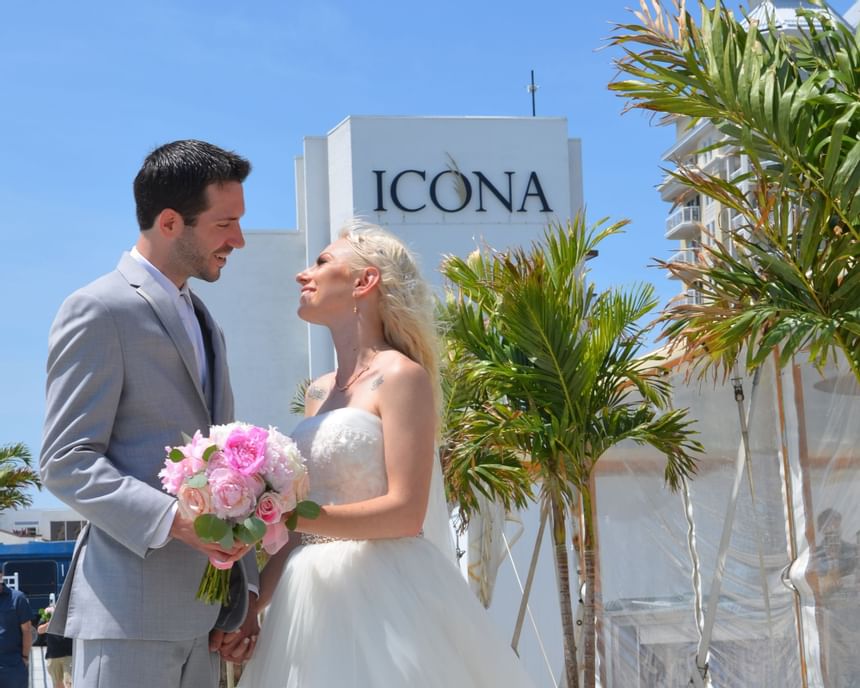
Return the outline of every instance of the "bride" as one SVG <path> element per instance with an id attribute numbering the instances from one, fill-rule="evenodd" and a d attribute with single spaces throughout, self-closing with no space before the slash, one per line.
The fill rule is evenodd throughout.
<path id="1" fill-rule="evenodd" d="M 500 637 L 451 559 L 430 541 L 431 519 L 425 519 L 431 492 L 438 497 L 441 485 L 434 445 L 438 430 L 440 396 L 432 299 L 408 249 L 395 237 L 376 226 L 353 221 L 311 266 L 296 276 L 301 289 L 298 313 L 303 320 L 329 328 L 337 353 L 338 368 L 314 381 L 306 392 L 306 417 L 292 433 L 309 464 L 310 498 L 323 506 L 319 519 L 298 521 L 301 546 L 275 554 L 262 573 L 258 610 L 269 604 L 254 656 L 241 674 L 242 688 L 383 688 L 414 687 L 485 688 L 532 686 L 516 656 Z M 444 509 L 429 510 L 444 521 Z"/>

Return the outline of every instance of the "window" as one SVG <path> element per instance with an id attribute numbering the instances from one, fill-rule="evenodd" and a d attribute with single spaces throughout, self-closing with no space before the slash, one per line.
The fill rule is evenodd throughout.
<path id="1" fill-rule="evenodd" d="M 50 524 L 50 540 L 54 541 L 67 540 L 72 540 L 76 539 L 82 528 L 84 523 L 83 521 L 52 521 Z"/>

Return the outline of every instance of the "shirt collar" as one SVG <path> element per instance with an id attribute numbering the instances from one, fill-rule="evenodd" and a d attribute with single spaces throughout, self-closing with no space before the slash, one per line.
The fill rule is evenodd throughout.
<path id="1" fill-rule="evenodd" d="M 190 296 L 190 292 L 187 282 L 181 288 L 177 288 L 175 284 L 138 251 L 135 245 L 129 252 L 130 256 L 146 270 L 150 275 L 167 293 L 172 299 L 179 299 L 182 295 L 187 294 Z"/>

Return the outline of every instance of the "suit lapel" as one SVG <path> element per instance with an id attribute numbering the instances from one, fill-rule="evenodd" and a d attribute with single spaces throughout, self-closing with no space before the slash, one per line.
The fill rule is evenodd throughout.
<path id="1" fill-rule="evenodd" d="M 128 254 L 123 254 L 118 267 L 119 271 L 142 298 L 146 300 L 161 323 L 178 352 L 192 381 L 201 402 L 209 413 L 209 407 L 200 381 L 194 349 L 174 304 L 164 290 L 149 274 L 144 267 L 139 264 Z"/>

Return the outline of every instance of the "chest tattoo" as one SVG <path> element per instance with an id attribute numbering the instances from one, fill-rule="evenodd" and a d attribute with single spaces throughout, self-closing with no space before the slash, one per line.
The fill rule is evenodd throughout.
<path id="1" fill-rule="evenodd" d="M 326 392 L 320 387 L 316 385 L 312 385 L 307 392 L 307 396 L 312 399 L 317 400 L 323 400 L 326 396 Z"/>

